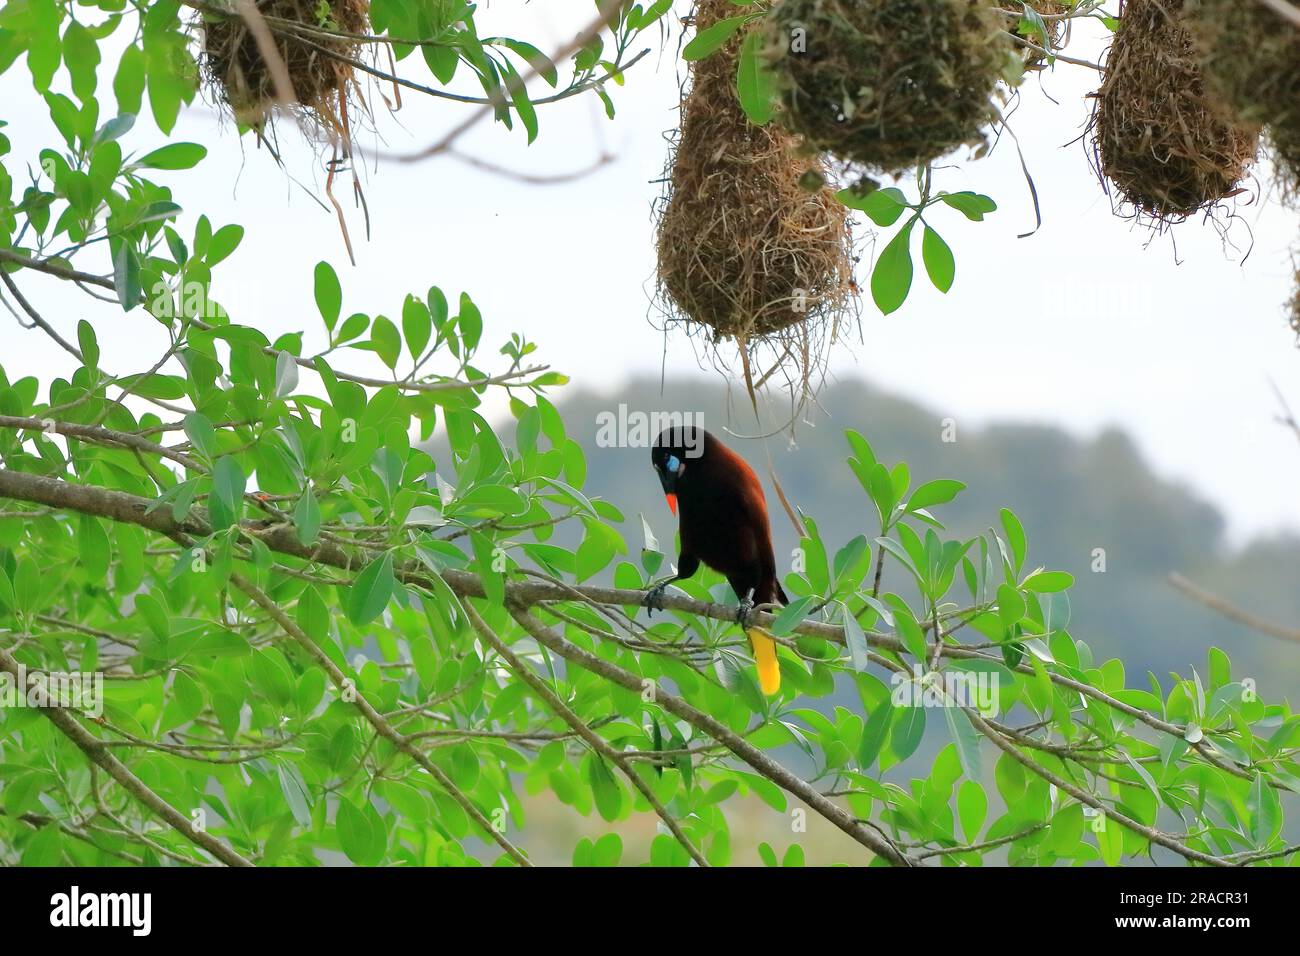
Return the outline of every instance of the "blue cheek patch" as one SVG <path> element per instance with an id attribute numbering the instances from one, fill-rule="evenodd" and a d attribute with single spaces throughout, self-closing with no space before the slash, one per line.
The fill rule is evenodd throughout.
<path id="1" fill-rule="evenodd" d="M 675 456 L 671 455 L 667 458 L 666 468 L 669 473 L 676 474 L 678 473 L 681 465 L 681 463 Z"/>

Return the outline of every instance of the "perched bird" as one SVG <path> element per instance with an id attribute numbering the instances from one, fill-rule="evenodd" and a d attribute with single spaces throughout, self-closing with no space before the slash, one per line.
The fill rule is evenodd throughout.
<path id="1" fill-rule="evenodd" d="M 710 433 L 690 425 L 667 429 L 656 438 L 650 458 L 673 514 L 679 515 L 680 547 L 676 574 L 652 587 L 644 602 L 652 611 L 658 608 L 664 589 L 673 581 L 693 576 L 701 562 L 725 576 L 741 602 L 736 621 L 744 628 L 753 648 L 761 690 L 768 695 L 776 694 L 781 683 L 774 639 L 760 628 L 748 626 L 748 616 L 755 604 L 787 603 L 778 579 L 764 492 L 757 476 L 746 462 Z"/>

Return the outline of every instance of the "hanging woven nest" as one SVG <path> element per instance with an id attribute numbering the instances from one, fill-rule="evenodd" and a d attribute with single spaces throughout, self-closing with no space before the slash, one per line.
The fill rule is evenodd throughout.
<path id="1" fill-rule="evenodd" d="M 1184 0 L 1128 0 L 1123 4 L 1120 26 L 1106 60 L 1104 81 L 1097 93 L 1092 127 L 1095 162 L 1104 182 L 1109 181 L 1134 215 L 1159 225 L 1180 221 L 1236 195 L 1258 151 L 1259 126 L 1235 121 L 1205 89 L 1195 47 L 1185 22 Z"/>
<path id="2" fill-rule="evenodd" d="M 814 148 L 877 173 L 899 174 L 934 160 L 962 146 L 984 144 L 987 128 L 999 118 L 993 99 L 996 85 L 1019 56 L 1011 48 L 1007 18 L 985 0 L 782 0 L 767 17 L 767 58 L 783 107 L 778 120 Z"/>
<path id="3" fill-rule="evenodd" d="M 706 332 L 706 348 L 719 368 L 728 369 L 731 344 L 737 348 L 747 379 L 765 379 L 770 371 L 788 371 L 788 380 L 806 382 L 827 346 L 856 313 L 857 301 L 852 282 L 853 242 L 847 209 L 836 199 L 822 161 L 801 151 L 797 139 L 776 125 L 757 126 L 749 121 L 738 102 L 735 82 L 743 31 L 717 52 L 691 65 L 689 90 L 680 107 L 681 119 L 665 175 L 665 193 L 657 206 L 657 306 L 668 322 L 692 333 Z M 697 31 L 736 13 L 731 0 L 700 0 L 694 19 Z"/>
<path id="4" fill-rule="evenodd" d="M 299 118 L 309 133 L 321 139 L 350 140 L 349 106 L 361 102 L 354 67 L 343 59 L 356 61 L 361 48 L 357 40 L 339 34 L 364 35 L 370 33 L 369 0 L 256 0 L 254 5 L 263 23 L 259 25 L 248 21 L 233 4 L 226 14 L 204 13 L 202 67 L 206 86 L 215 101 L 226 106 L 240 125 L 261 129 L 271 118 L 277 107 L 287 108 Z M 277 81 L 278 64 L 265 59 L 257 37 L 262 25 L 274 41 L 291 89 L 282 89 L 283 76 Z"/>
<path id="5" fill-rule="evenodd" d="M 1189 0 L 1188 13 L 1190 27 L 1197 41 L 1207 88 L 1227 105 L 1242 122 L 1266 126 L 1266 136 L 1284 198 L 1300 200 L 1300 29 L 1257 0 Z"/>

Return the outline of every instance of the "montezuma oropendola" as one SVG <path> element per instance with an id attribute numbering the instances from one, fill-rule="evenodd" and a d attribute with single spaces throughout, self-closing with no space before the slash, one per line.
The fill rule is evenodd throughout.
<path id="1" fill-rule="evenodd" d="M 672 511 L 679 516 L 680 548 L 675 575 L 655 585 L 648 593 L 644 604 L 654 611 L 665 588 L 675 580 L 693 577 L 701 562 L 725 576 L 741 603 L 737 620 L 745 630 L 753 648 L 761 689 L 769 696 L 779 691 L 780 679 L 775 640 L 766 632 L 747 623 L 749 612 L 757 604 L 787 603 L 778 579 L 764 492 L 756 474 L 742 458 L 705 429 L 682 425 L 661 432 L 651 450 L 651 460 Z"/>

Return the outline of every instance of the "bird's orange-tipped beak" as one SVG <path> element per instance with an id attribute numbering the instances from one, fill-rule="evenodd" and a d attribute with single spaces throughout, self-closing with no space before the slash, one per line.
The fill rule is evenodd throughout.
<path id="1" fill-rule="evenodd" d="M 671 511 L 675 515 L 677 515 L 677 497 L 675 493 L 666 493 L 666 499 Z"/>

